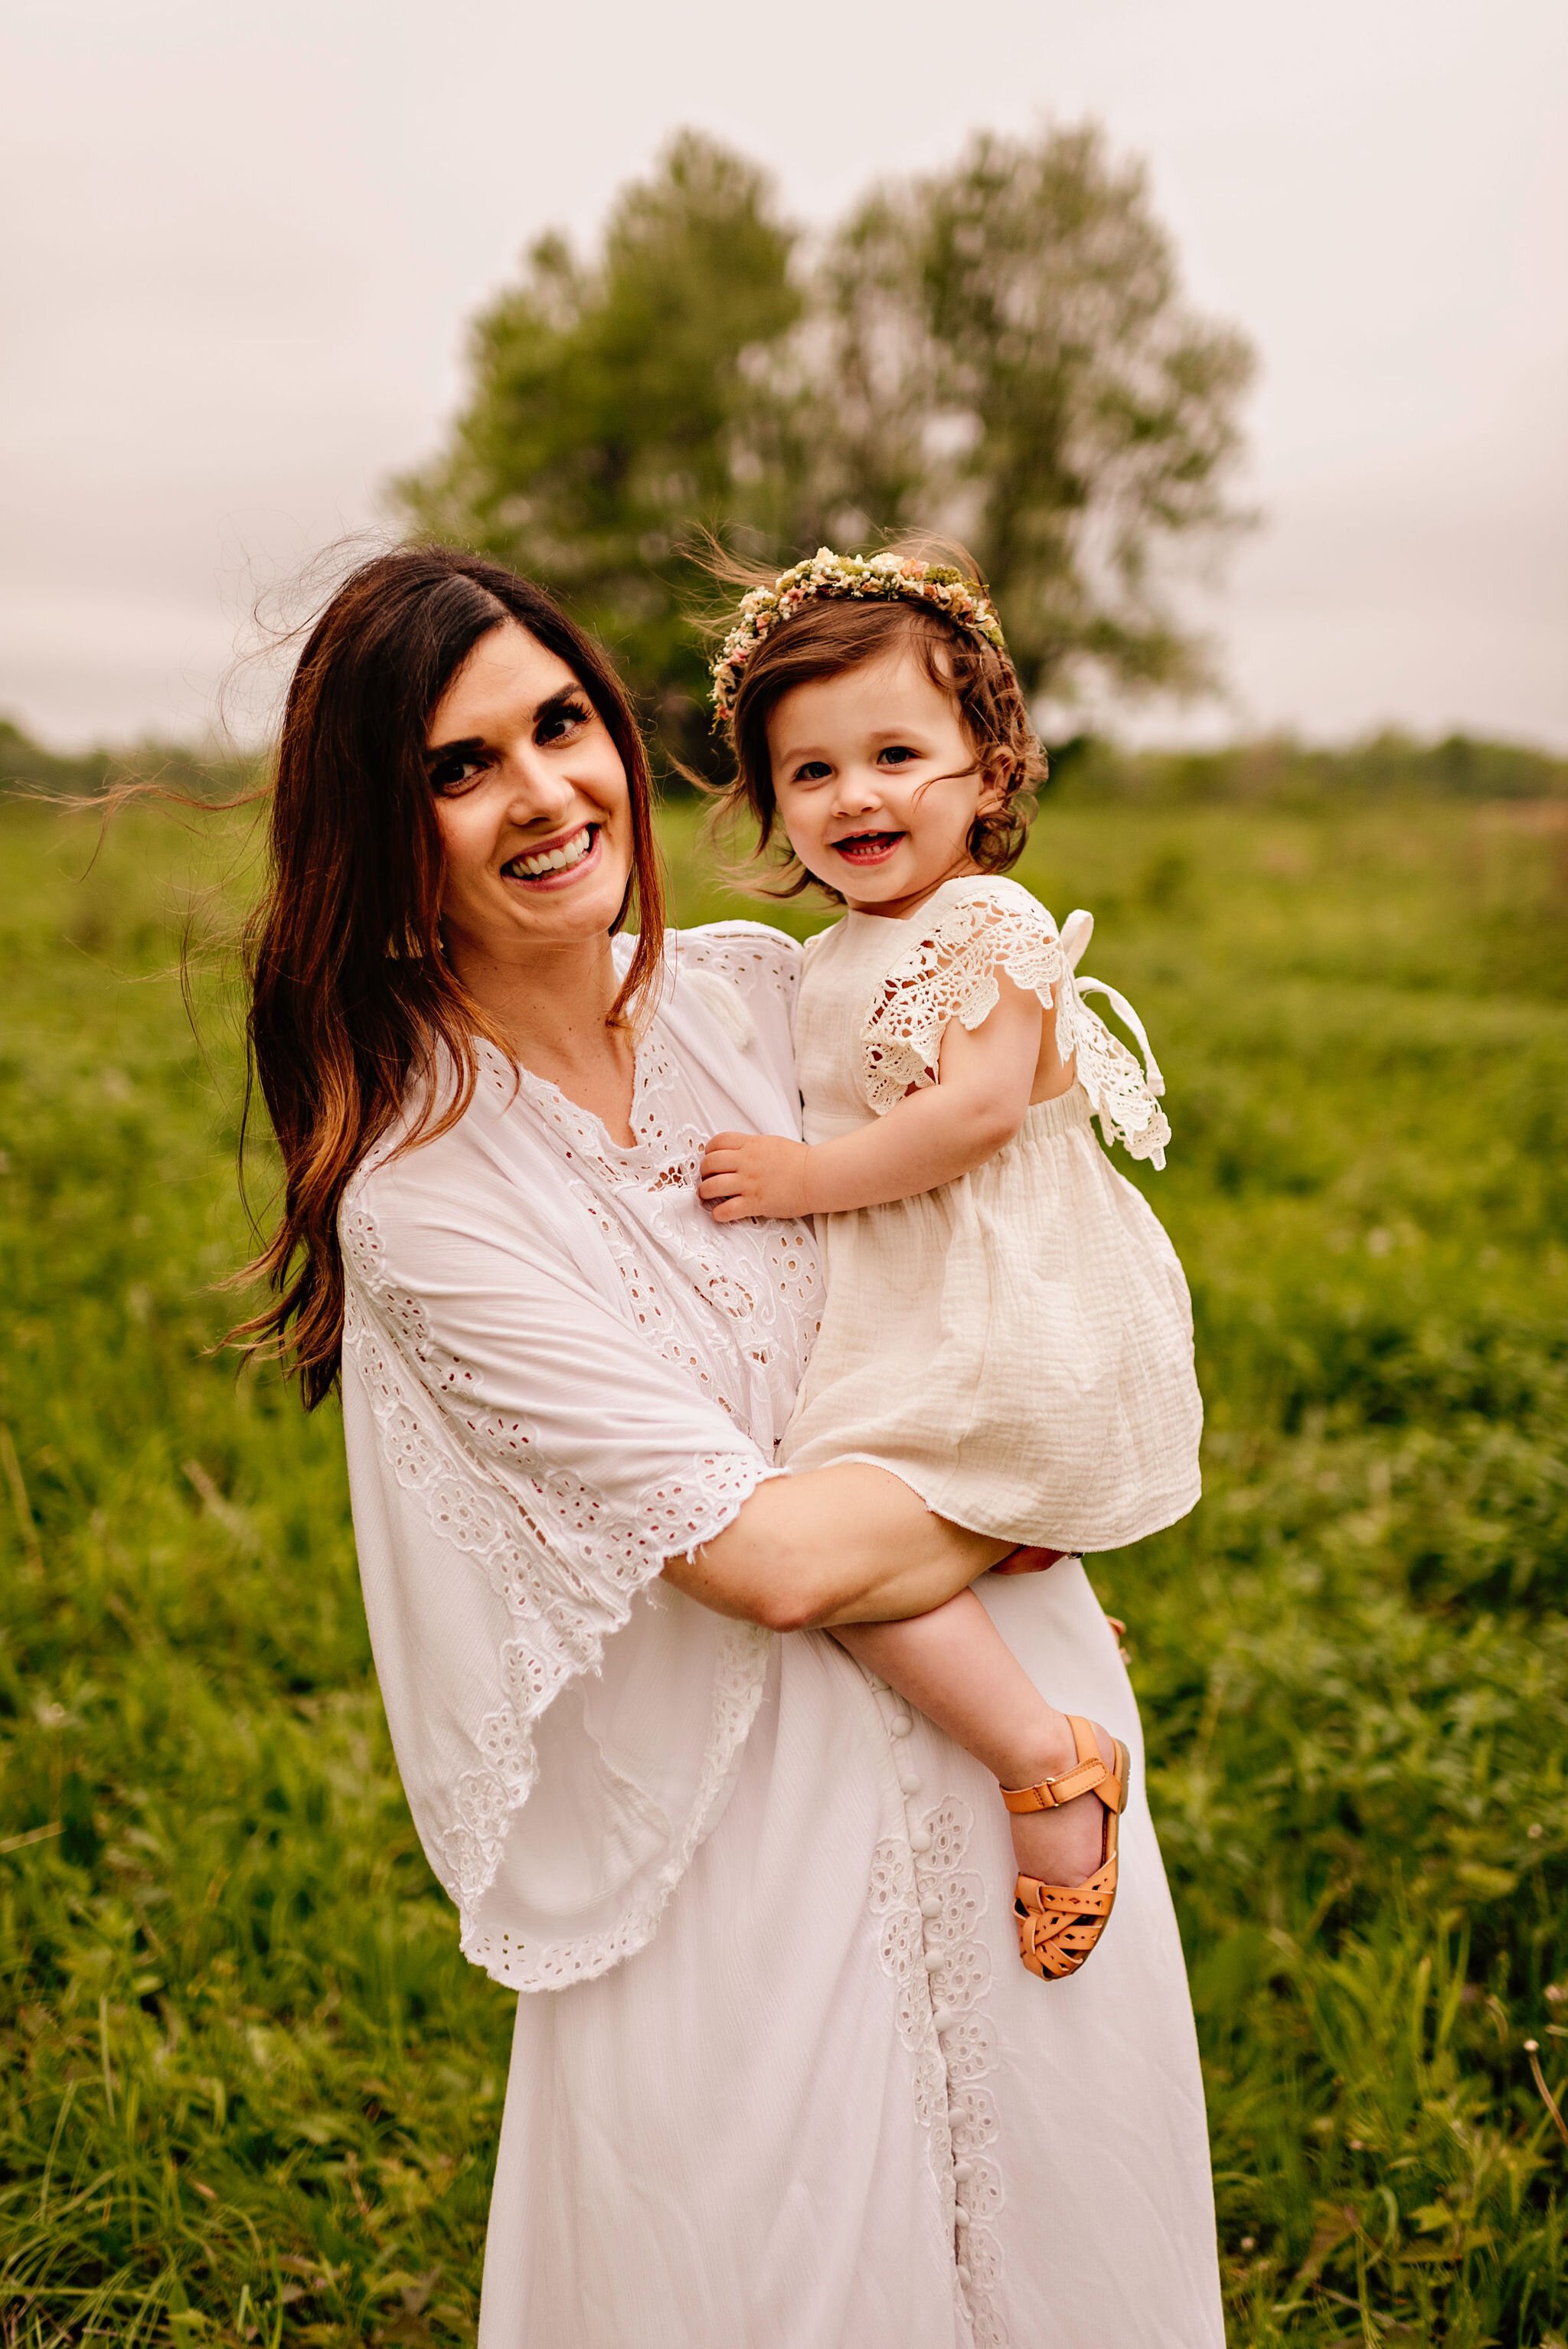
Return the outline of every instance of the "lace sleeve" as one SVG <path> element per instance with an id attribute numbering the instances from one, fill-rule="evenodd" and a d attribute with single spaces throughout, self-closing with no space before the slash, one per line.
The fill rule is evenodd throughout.
<path id="1" fill-rule="evenodd" d="M 1050 1008 L 1068 966 L 1048 913 L 1016 883 L 986 884 L 944 907 L 928 933 L 892 967 L 861 1031 L 862 1087 L 869 1105 L 880 1113 L 894 1106 L 910 1090 L 936 1082 L 942 1034 L 954 1019 L 969 1030 L 980 1025 L 999 1000 L 999 975 L 1003 973 Z"/>
<path id="2" fill-rule="evenodd" d="M 954 1019 L 970 1030 L 983 1021 L 999 999 L 999 973 L 1037 995 L 1045 1009 L 1056 1008 L 1058 1050 L 1076 1061 L 1076 1073 L 1109 1145 L 1119 1141 L 1132 1157 L 1162 1167 L 1171 1128 L 1160 1102 L 1165 1084 L 1140 1017 L 1118 990 L 1076 968 L 1093 931 L 1092 916 L 1079 908 L 1058 934 L 1049 914 L 1020 884 L 1000 879 L 977 884 L 943 909 L 928 933 L 890 969 L 861 1032 L 862 1084 L 868 1105 L 882 1114 L 913 1089 L 936 1082 L 942 1033 Z M 1084 1001 L 1086 992 L 1100 993 L 1139 1041 L 1141 1061 Z"/>

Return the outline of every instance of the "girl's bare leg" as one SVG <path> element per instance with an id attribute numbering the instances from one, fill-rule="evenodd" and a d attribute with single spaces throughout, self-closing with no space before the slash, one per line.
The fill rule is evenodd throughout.
<path id="1" fill-rule="evenodd" d="M 984 1764 L 1006 1787 L 1030 1785 L 1073 1768 L 1078 1758 L 1067 1716 L 1045 1701 L 1006 1645 L 974 1591 L 965 1591 L 940 1608 L 904 1620 L 835 1627 L 833 1635 L 851 1654 Z M 1053 1810 L 1011 1816 L 1015 1852 L 1020 1871 L 1062 1886 L 1084 1882 L 1100 1864 L 1103 1809 L 1091 1793 Z M 1102 1759 L 1115 1761 L 1102 1739 Z"/>

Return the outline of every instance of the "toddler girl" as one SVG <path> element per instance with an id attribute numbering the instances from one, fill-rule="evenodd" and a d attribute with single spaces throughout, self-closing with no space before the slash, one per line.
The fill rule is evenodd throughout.
<path id="1" fill-rule="evenodd" d="M 1181 1516 L 1198 1498 L 1200 1414 L 1187 1287 L 1169 1239 L 1138 1192 L 1114 1171 L 1090 1129 L 1162 1165 L 1162 1081 L 1131 1008 L 1075 968 L 1093 925 L 1079 912 L 1060 930 L 1026 888 L 1001 875 L 1024 845 L 1028 788 L 1043 767 L 995 610 L 968 572 L 890 553 L 864 561 L 826 551 L 747 595 L 715 666 L 715 703 L 737 758 L 729 806 L 751 814 L 762 850 L 783 830 L 800 889 L 813 881 L 848 910 L 806 946 L 796 1030 L 806 1141 L 722 1133 L 707 1144 L 699 1193 L 717 1218 L 814 1216 L 828 1282 L 824 1324 L 779 1457 L 793 1470 L 851 1457 L 886 1466 L 948 1519 L 1009 1542 L 1068 1554 L 1119 1547 Z M 998 1775 L 1013 1821 L 1021 1955 L 1041 1978 L 1076 1971 L 1099 1940 L 1116 1893 L 1118 1816 L 1127 1795 L 1127 1750 L 1097 1726 L 1047 1704 L 971 1591 L 922 1619 L 841 1630 L 850 1650 Z M 1103 992 L 1144 1049 L 1143 1065 L 1086 1006 L 1088 989 Z"/>

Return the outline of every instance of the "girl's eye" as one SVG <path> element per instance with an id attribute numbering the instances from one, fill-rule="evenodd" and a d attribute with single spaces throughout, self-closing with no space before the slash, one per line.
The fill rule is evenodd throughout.
<path id="1" fill-rule="evenodd" d="M 898 766 L 918 758 L 919 753 L 906 745 L 892 745 L 884 748 L 879 755 L 879 762 Z"/>
<path id="2" fill-rule="evenodd" d="M 589 722 L 591 714 L 584 702 L 570 701 L 554 705 L 541 717 L 535 728 L 535 739 L 541 745 L 558 741 L 581 726 Z"/>
<path id="3" fill-rule="evenodd" d="M 826 779 L 831 771 L 827 762 L 820 761 L 805 762 L 794 771 L 790 779 L 792 782 L 799 784 L 814 782 Z"/>

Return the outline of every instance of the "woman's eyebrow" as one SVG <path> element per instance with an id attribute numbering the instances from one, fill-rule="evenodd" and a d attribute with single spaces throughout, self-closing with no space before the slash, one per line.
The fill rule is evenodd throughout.
<path id="1" fill-rule="evenodd" d="M 573 679 L 544 698 L 535 708 L 529 721 L 531 727 L 536 727 L 541 720 L 555 713 L 566 704 L 586 700 L 585 690 Z M 456 756 L 470 756 L 487 748 L 487 738 L 479 734 L 428 746 L 425 759 L 431 761 Z"/>
<path id="2" fill-rule="evenodd" d="M 471 754 L 484 748 L 483 738 L 477 735 L 428 746 L 425 754 L 428 762 L 449 757 Z"/>

